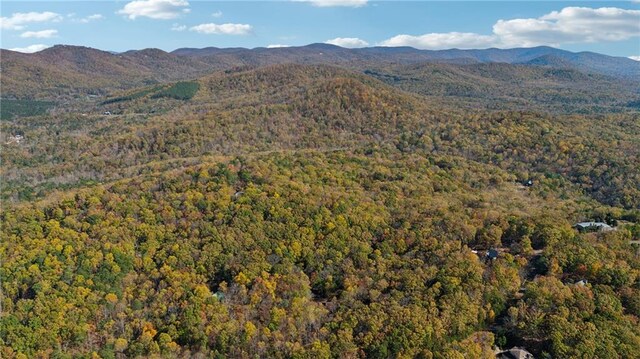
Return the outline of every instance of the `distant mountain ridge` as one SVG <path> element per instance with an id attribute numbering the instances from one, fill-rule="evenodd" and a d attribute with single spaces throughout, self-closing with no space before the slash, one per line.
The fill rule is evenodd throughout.
<path id="1" fill-rule="evenodd" d="M 36 98 L 49 99 L 87 94 L 104 94 L 115 90 L 132 88 L 145 85 L 196 78 L 217 71 L 243 67 L 255 67 L 285 63 L 334 65 L 359 71 L 386 66 L 408 65 L 424 63 L 444 63 L 460 65 L 495 63 L 520 64 L 530 66 L 570 69 L 612 77 L 633 83 L 640 83 L 640 62 L 629 59 L 587 52 L 575 53 L 548 47 L 471 50 L 420 50 L 409 47 L 375 47 L 356 49 L 349 49 L 327 44 L 311 44 L 306 46 L 278 48 L 183 48 L 168 52 L 158 49 L 144 49 L 115 53 L 81 46 L 59 45 L 31 54 L 20 53 L 8 50 L 0 50 L 0 62 L 2 69 L 3 98 Z"/>
<path id="2" fill-rule="evenodd" d="M 187 48 L 176 49 L 170 53 L 181 56 L 196 57 L 210 61 L 220 56 L 231 55 L 248 57 L 255 61 L 263 60 L 267 58 L 273 61 L 283 57 L 301 58 L 307 62 L 315 62 L 324 63 L 333 61 L 337 63 L 356 60 L 363 61 L 383 61 L 401 63 L 427 62 L 431 61 L 454 62 L 480 62 L 484 63 L 499 62 L 514 64 L 529 64 L 533 65 L 542 64 L 543 59 L 556 58 L 565 66 L 571 66 L 583 71 L 593 72 L 610 76 L 640 80 L 640 62 L 622 57 L 616 57 L 590 52 L 582 52 L 576 53 L 545 46 L 529 48 L 497 49 L 498 48 L 462 50 L 458 49 L 438 50 L 421 50 L 410 47 L 374 47 L 355 49 L 348 49 L 328 44 L 312 44 L 298 47 L 244 49 L 240 48 L 219 48 L 211 47 L 199 49 Z"/>
<path id="3" fill-rule="evenodd" d="M 117 89 L 124 89 L 154 83 L 171 81 L 200 76 L 210 72 L 210 65 L 191 58 L 181 57 L 156 49 L 135 50 L 117 54 L 87 47 L 62 45 L 57 45 L 33 54 L 25 54 L 8 50 L 1 50 L 0 62 L 2 70 L 3 97 L 33 98 L 73 97 L 79 94 L 102 94 Z"/>

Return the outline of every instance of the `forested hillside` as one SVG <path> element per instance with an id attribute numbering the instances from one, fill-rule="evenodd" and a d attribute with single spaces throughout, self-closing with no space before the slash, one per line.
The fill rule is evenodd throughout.
<path id="1" fill-rule="evenodd" d="M 114 180 L 144 171 L 149 166 L 172 166 L 169 160 L 211 155 L 227 155 L 285 149 L 319 149 L 358 148 L 371 143 L 389 143 L 405 152 L 446 153 L 485 163 L 496 164 L 518 175 L 521 181 L 530 177 L 551 178 L 560 176 L 577 184 L 603 203 L 630 208 L 640 207 L 640 173 L 640 126 L 637 112 L 632 111 L 594 116 L 561 115 L 516 111 L 478 111 L 449 108 L 446 102 L 402 92 L 367 76 L 329 66 L 277 65 L 260 69 L 222 72 L 202 78 L 190 86 L 197 92 L 186 97 L 163 95 L 172 87 L 153 87 L 114 97 L 85 110 L 89 114 L 65 113 L 55 117 L 27 118 L 2 124 L 3 134 L 20 133 L 27 139 L 20 144 L 7 146 L 2 154 L 4 183 L 2 193 L 5 199 L 22 200 L 45 194 L 50 190 L 87 182 Z M 103 111 L 109 111 L 112 116 L 102 116 Z"/>
<path id="2" fill-rule="evenodd" d="M 582 72 L 570 67 L 547 67 L 493 63 L 464 65 L 429 63 L 413 65 L 395 65 L 366 69 L 364 73 L 404 90 L 439 99 L 446 98 L 451 105 L 473 108 L 532 110 L 544 112 L 577 113 L 619 112 L 638 107 L 637 100 L 640 96 L 640 87 L 638 81 L 624 81 L 610 77 Z"/>
<path id="3" fill-rule="evenodd" d="M 165 356 L 190 355 L 301 357 L 365 356 L 370 357 L 493 357 L 492 345 L 518 344 L 555 357 L 631 357 L 640 344 L 638 291 L 639 257 L 628 242 L 632 232 L 621 230 L 602 236 L 576 234 L 568 221 L 594 209 L 593 201 L 586 201 L 566 184 L 550 193 L 557 185 L 548 179 L 532 190 L 518 188 L 510 175 L 497 167 L 477 164 L 453 157 L 403 154 L 393 149 L 371 149 L 363 151 L 305 152 L 244 157 L 118 182 L 3 213 L 3 276 L 4 308 L 2 331 L 6 353 L 87 355 L 94 352 L 103 357 L 161 354 Z M 495 260 L 485 259 L 483 248 L 504 247 L 504 252 Z M 583 278 L 591 282 L 587 287 L 572 284 Z"/>
<path id="4" fill-rule="evenodd" d="M 519 64 L 545 55 L 564 56 L 547 48 L 437 53 L 445 63 L 403 61 L 415 50 L 398 48 L 394 60 L 385 62 L 382 48 L 343 51 L 328 45 L 313 45 L 302 49 L 254 50 L 248 58 L 245 49 L 185 49 L 169 54 L 155 49 L 116 54 L 58 46 L 43 54 L 65 65 L 57 68 L 3 50 L 0 191 L 2 313 L 0 317 L 0 354 L 1 358 L 257 357 L 300 358 L 495 358 L 497 348 L 523 347 L 539 358 L 634 358 L 640 350 L 640 116 L 637 105 L 639 82 L 576 68 L 576 58 L 603 59 L 582 54 L 572 60 L 540 59 L 534 64 Z M 594 220 L 611 226 L 609 231 L 577 231 L 575 223 Z M 328 51 L 333 64 L 314 64 L 313 52 Z M 350 57 L 357 57 L 356 65 L 341 67 Z"/>
<path id="5" fill-rule="evenodd" d="M 156 49 L 149 49 L 118 54 L 85 47 L 58 45 L 34 54 L 24 54 L 2 49 L 1 57 L 3 90 L 2 99 L 45 99 L 68 103 L 70 99 L 81 100 L 87 97 L 100 97 L 118 89 L 125 89 L 150 84 L 194 77 L 211 72 L 210 65 L 187 58 L 178 57 Z"/>

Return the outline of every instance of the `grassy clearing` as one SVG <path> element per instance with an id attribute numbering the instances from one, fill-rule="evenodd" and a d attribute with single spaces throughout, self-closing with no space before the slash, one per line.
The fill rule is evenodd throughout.
<path id="1" fill-rule="evenodd" d="M 20 100 L 0 99 L 0 119 L 5 120 L 10 120 L 17 117 L 25 117 L 45 114 L 47 110 L 54 106 L 54 102 L 47 101 L 27 100 Z"/>
<path id="2" fill-rule="evenodd" d="M 199 84 L 196 82 L 178 82 L 163 90 L 156 93 L 152 95 L 152 98 L 160 98 L 165 97 L 172 98 L 180 100 L 188 100 L 194 97 L 199 89 Z"/>
<path id="3" fill-rule="evenodd" d="M 106 101 L 101 102 L 101 105 L 113 104 L 114 103 L 129 101 L 144 97 L 144 96 L 158 91 L 163 87 L 159 86 L 154 87 L 150 88 L 140 91 L 127 95 L 117 97 L 105 100 Z"/>

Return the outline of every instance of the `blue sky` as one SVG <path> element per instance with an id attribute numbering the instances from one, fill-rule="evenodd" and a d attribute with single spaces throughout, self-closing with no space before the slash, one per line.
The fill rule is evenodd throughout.
<path id="1" fill-rule="evenodd" d="M 127 1 L 2 1 L 0 9 L 2 20 L 1 48 L 32 51 L 56 44 L 82 45 L 112 51 L 121 51 L 153 47 L 169 51 L 182 47 L 240 47 L 293 46 L 319 42 L 327 42 L 346 47 L 379 46 L 411 46 L 425 49 L 550 46 L 576 51 L 592 51 L 618 56 L 640 56 L 640 2 L 493 1 L 409 1 L 325 0 L 291 1 L 203 1 L 181 0 L 136 0 Z"/>

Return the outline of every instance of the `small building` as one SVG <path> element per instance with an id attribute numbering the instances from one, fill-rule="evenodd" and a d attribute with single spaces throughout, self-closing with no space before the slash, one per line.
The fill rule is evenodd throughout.
<path id="1" fill-rule="evenodd" d="M 588 284 L 588 280 L 584 279 L 581 280 L 575 283 L 576 286 L 584 287 L 585 286 Z"/>
<path id="2" fill-rule="evenodd" d="M 20 144 L 21 141 L 24 140 L 24 136 L 19 134 L 17 134 L 9 137 L 9 142 L 8 140 L 7 144 L 13 144 L 11 143 Z"/>
<path id="3" fill-rule="evenodd" d="M 489 249 L 486 253 L 486 258 L 492 260 L 496 259 L 498 257 L 499 253 L 496 249 Z"/>
<path id="4" fill-rule="evenodd" d="M 532 179 L 529 179 L 522 184 L 526 187 L 532 187 L 533 185 L 534 184 Z"/>
<path id="5" fill-rule="evenodd" d="M 110 111 L 106 111 L 102 114 L 107 116 L 111 115 L 111 112 Z"/>
<path id="6" fill-rule="evenodd" d="M 581 223 L 576 223 L 574 226 L 578 231 L 583 232 L 603 232 L 612 231 L 614 228 L 603 222 L 579 222 Z"/>
<path id="7" fill-rule="evenodd" d="M 219 291 L 211 295 L 219 301 L 225 300 L 224 299 L 225 296 L 223 292 Z"/>
<path id="8" fill-rule="evenodd" d="M 534 359 L 534 356 L 529 352 L 523 348 L 515 347 L 508 350 L 500 351 L 496 353 L 496 358 L 499 359 Z"/>

